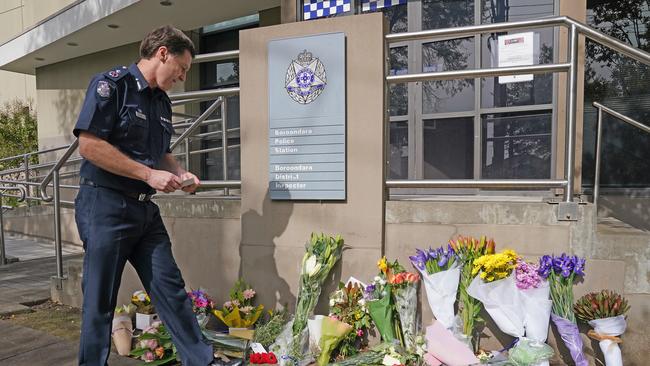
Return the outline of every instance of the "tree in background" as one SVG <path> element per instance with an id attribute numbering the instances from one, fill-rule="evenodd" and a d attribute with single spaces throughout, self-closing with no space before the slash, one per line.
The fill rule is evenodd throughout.
<path id="1" fill-rule="evenodd" d="M 37 124 L 36 116 L 31 101 L 24 101 L 16 100 L 9 103 L 5 103 L 0 109 L 0 159 L 3 158 L 32 152 L 38 149 Z M 0 161 L 0 171 L 21 167 L 24 162 L 23 157 L 7 161 Z M 24 173 L 13 174 L 0 176 L 0 179 L 5 179 L 9 180 L 18 179 L 24 179 Z M 15 205 L 15 199 L 5 198 L 3 204 Z M 30 164 L 34 164 L 38 162 L 37 157 L 33 155 L 30 160 Z"/>

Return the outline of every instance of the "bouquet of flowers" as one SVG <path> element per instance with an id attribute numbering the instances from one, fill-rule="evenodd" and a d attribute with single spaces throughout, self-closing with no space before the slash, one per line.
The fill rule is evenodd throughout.
<path id="1" fill-rule="evenodd" d="M 155 310 L 153 305 L 149 296 L 144 290 L 139 290 L 134 292 L 131 299 L 131 303 L 136 306 L 136 313 L 147 314 L 154 314 Z"/>
<path id="2" fill-rule="evenodd" d="M 150 365 L 163 365 L 177 361 L 177 352 L 176 348 L 172 342 L 171 337 L 164 325 L 160 322 L 154 322 L 151 327 L 144 330 L 143 334 L 138 337 L 138 342 L 136 346 L 133 350 L 130 355 L 141 359 Z"/>
<path id="3" fill-rule="evenodd" d="M 208 321 L 208 315 L 213 311 L 214 307 L 214 302 L 210 298 L 205 290 L 201 289 L 197 290 L 192 290 L 187 293 L 192 303 L 192 309 L 197 318 L 197 320 L 202 329 L 204 328 Z"/>
<path id="4" fill-rule="evenodd" d="M 341 281 L 338 290 L 330 294 L 329 311 L 329 317 L 339 320 L 352 326 L 352 330 L 339 344 L 335 352 L 335 356 L 337 355 L 342 359 L 356 354 L 359 350 L 367 347 L 368 343 L 367 333 L 372 326 L 372 322 L 364 296 L 364 288 L 359 284 L 350 282 L 346 285 Z"/>
<path id="5" fill-rule="evenodd" d="M 583 351 L 583 343 L 577 326 L 573 309 L 573 283 L 576 276 L 584 276 L 585 259 L 580 258 L 576 256 L 569 256 L 563 253 L 561 256 L 554 256 L 545 255 L 541 258 L 538 272 L 542 278 L 547 278 L 550 286 L 550 293 L 552 301 L 552 310 L 551 319 L 555 324 L 562 339 L 569 350 L 573 359 L 577 366 L 585 366 L 589 364 L 585 357 Z"/>
<path id="6" fill-rule="evenodd" d="M 479 315 L 481 308 L 481 302 L 468 294 L 467 289 L 471 283 L 474 277 L 472 273 L 474 266 L 474 260 L 486 254 L 493 254 L 495 250 L 495 244 L 492 239 L 488 240 L 484 235 L 479 239 L 468 237 L 459 236 L 456 240 L 451 240 L 449 244 L 452 250 L 456 253 L 461 269 L 458 297 L 459 303 L 459 312 L 462 322 L 462 331 L 465 336 L 470 342 L 474 336 L 474 328 L 476 324 L 483 321 Z M 475 352 L 478 350 L 478 338 L 473 344 Z"/>
<path id="7" fill-rule="evenodd" d="M 133 330 L 132 317 L 135 312 L 136 306 L 132 304 L 117 306 L 114 312 L 114 317 L 112 323 L 112 338 L 118 353 L 123 356 L 128 356 L 131 350 Z"/>
<path id="8" fill-rule="evenodd" d="M 389 283 L 391 284 L 397 310 L 399 317 L 403 340 L 402 345 L 409 351 L 413 351 L 415 346 L 416 328 L 417 296 L 417 286 L 420 279 L 416 273 L 402 271 L 395 273 L 390 273 L 389 278 Z M 401 267 L 396 260 L 392 268 Z"/>
<path id="9" fill-rule="evenodd" d="M 308 347 L 308 337 L 305 333 L 307 326 L 307 320 L 313 313 L 322 289 L 322 285 L 332 269 L 341 257 L 343 246 L 343 240 L 340 235 L 334 237 L 321 234 L 312 233 L 310 240 L 307 244 L 306 251 L 302 261 L 302 265 L 295 316 L 292 325 L 292 338 L 290 346 L 290 356 L 297 360 L 304 360 L 304 352 Z"/>
<path id="10" fill-rule="evenodd" d="M 372 282 L 366 288 L 364 292 L 364 296 L 367 304 L 369 313 L 381 337 L 382 341 L 387 342 L 392 342 L 396 337 L 396 328 L 394 312 L 394 307 L 392 295 L 392 288 L 386 279 L 376 275 Z"/>
<path id="11" fill-rule="evenodd" d="M 585 295 L 578 300 L 574 306 L 575 315 L 581 320 L 592 326 L 594 330 L 589 331 L 588 336 L 599 341 L 599 345 L 604 356 L 606 366 L 622 366 L 622 356 L 618 343 L 622 342 L 618 336 L 624 333 L 626 328 L 626 322 L 625 313 L 630 309 L 626 299 L 613 291 L 603 290 L 598 293 L 590 293 Z"/>
<path id="12" fill-rule="evenodd" d="M 474 275 L 481 273 L 473 281 L 468 289 L 468 293 L 482 302 L 485 308 L 501 331 L 518 339 L 516 346 L 510 352 L 510 361 L 518 365 L 531 365 L 546 361 L 553 353 L 552 349 L 547 345 L 523 338 L 525 333 L 526 316 L 521 293 L 517 287 L 516 268 L 520 261 L 518 256 L 513 250 L 506 250 L 500 253 L 484 255 L 475 260 L 473 272 Z"/>
<path id="13" fill-rule="evenodd" d="M 446 250 L 442 247 L 425 251 L 418 249 L 416 251 L 416 255 L 409 257 L 414 267 L 421 273 L 429 305 L 437 321 L 443 324 L 445 328 L 451 329 L 454 323 L 454 304 L 456 300 L 460 275 L 456 254 L 449 244 Z"/>
<path id="14" fill-rule="evenodd" d="M 541 277 L 538 272 L 539 265 L 519 259 L 515 271 L 516 285 L 519 291 L 524 318 L 525 333 L 526 337 L 539 344 L 545 343 L 548 336 L 548 330 L 552 305 L 550 298 L 550 288 L 548 282 Z M 548 360 L 544 361 L 540 361 L 537 365 L 548 365 Z"/>
<path id="15" fill-rule="evenodd" d="M 475 259 L 473 263 L 472 276 L 476 276 L 467 289 L 468 294 L 474 298 L 480 300 L 485 308 L 501 331 L 514 337 L 522 337 L 524 333 L 524 318 L 513 273 L 519 256 L 513 250 L 506 250 L 500 253 L 483 255 Z"/>
<path id="16" fill-rule="evenodd" d="M 230 291 L 229 301 L 224 302 L 222 310 L 212 309 L 212 313 L 230 328 L 250 328 L 255 324 L 261 315 L 264 307 L 261 304 L 254 308 L 253 301 L 256 293 L 243 279 L 239 279 Z"/>

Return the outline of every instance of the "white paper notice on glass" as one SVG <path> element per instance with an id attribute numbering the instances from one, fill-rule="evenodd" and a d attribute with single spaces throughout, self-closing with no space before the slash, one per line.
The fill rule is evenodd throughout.
<path id="1" fill-rule="evenodd" d="M 522 66 L 533 65 L 535 62 L 535 36 L 534 32 L 521 33 L 504 35 L 498 37 L 498 67 Z M 528 81 L 533 81 L 533 74 L 520 75 L 499 76 L 499 84 Z"/>

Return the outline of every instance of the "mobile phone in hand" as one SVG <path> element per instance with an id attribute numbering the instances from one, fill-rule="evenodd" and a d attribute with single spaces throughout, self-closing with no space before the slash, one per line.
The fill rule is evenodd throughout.
<path id="1" fill-rule="evenodd" d="M 195 180 L 193 178 L 189 178 L 181 182 L 181 188 L 182 188 L 193 185 L 195 184 Z"/>

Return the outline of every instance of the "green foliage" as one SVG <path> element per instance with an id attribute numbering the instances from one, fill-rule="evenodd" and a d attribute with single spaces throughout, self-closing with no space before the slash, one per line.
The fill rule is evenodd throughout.
<path id="1" fill-rule="evenodd" d="M 273 344 L 284 328 L 288 321 L 289 315 L 286 308 L 278 310 L 269 313 L 269 317 L 268 321 L 258 326 L 255 332 L 253 341 L 262 344 L 266 348 Z"/>
<path id="2" fill-rule="evenodd" d="M 32 152 L 38 149 L 37 122 L 35 112 L 31 103 L 27 103 L 17 100 L 6 104 L 0 108 L 0 158 L 12 156 Z M 0 171 L 7 169 L 20 167 L 23 163 L 23 158 L 15 160 L 0 162 Z M 37 159 L 29 162 L 36 163 Z"/>

